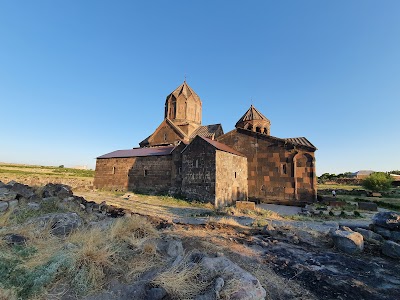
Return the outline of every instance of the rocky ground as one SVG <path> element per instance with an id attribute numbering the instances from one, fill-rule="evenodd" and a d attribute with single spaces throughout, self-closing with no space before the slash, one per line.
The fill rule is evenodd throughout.
<path id="1" fill-rule="evenodd" d="M 315 226 L 304 226 L 304 222 L 290 222 L 266 211 L 258 211 L 258 216 L 233 216 L 230 210 L 212 216 L 212 208 L 184 206 L 177 202 L 158 208 L 163 198 L 122 197 L 119 207 L 108 204 L 105 194 L 97 193 L 84 197 L 74 195 L 68 186 L 52 184 L 36 188 L 13 182 L 6 184 L 0 183 L 0 299 L 18 298 L 31 299 L 290 299 L 399 299 L 400 291 L 400 215 L 394 212 L 379 213 L 365 228 L 340 226 L 338 222 L 328 222 Z M 131 204 L 141 200 L 147 203 L 144 207 Z"/>

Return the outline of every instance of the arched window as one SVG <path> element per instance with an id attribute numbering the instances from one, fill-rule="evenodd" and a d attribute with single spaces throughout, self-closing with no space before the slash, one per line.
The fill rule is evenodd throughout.
<path id="1" fill-rule="evenodd" d="M 260 127 L 256 127 L 256 132 L 261 133 L 261 128 Z"/>
<path id="2" fill-rule="evenodd" d="M 112 169 L 112 174 L 115 174 L 116 168 L 114 165 Z"/>

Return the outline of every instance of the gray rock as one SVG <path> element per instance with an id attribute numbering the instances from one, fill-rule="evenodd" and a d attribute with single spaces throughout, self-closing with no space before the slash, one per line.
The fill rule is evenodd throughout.
<path id="1" fill-rule="evenodd" d="M 237 280 L 238 283 L 233 293 L 229 295 L 229 299 L 234 300 L 254 300 L 265 299 L 266 295 L 266 292 L 256 277 L 244 270 L 234 263 L 227 258 L 223 256 L 224 257 L 218 257 L 212 258 L 208 257 L 204 257 L 200 263 L 201 267 L 205 270 L 208 277 L 210 277 L 206 279 L 209 280 L 216 277 L 220 277 L 224 278 L 224 281 L 229 280 Z"/>
<path id="2" fill-rule="evenodd" d="M 40 204 L 35 202 L 29 202 L 28 204 L 27 202 L 27 207 L 32 210 L 39 210 L 40 208 Z"/>
<path id="3" fill-rule="evenodd" d="M 385 255 L 393 258 L 400 259 L 400 244 L 397 243 L 392 241 L 385 241 L 382 247 L 382 253 Z"/>
<path id="4" fill-rule="evenodd" d="M 59 236 L 63 236 L 68 235 L 72 231 L 82 225 L 82 220 L 76 213 L 70 212 L 68 213 L 53 213 L 44 215 L 38 218 L 33 219 L 29 223 L 37 224 L 42 227 L 49 225 L 52 229 L 51 230 L 53 234 Z"/>
<path id="5" fill-rule="evenodd" d="M 361 228 L 356 228 L 355 231 L 361 234 L 366 241 L 373 243 L 383 242 L 384 240 L 384 239 L 381 235 L 374 232 L 370 230 L 368 230 Z"/>
<path id="6" fill-rule="evenodd" d="M 388 239 L 390 239 L 392 234 L 390 230 L 386 228 L 380 227 L 382 226 L 373 225 L 372 227 L 374 232 L 375 232 Z"/>
<path id="7" fill-rule="evenodd" d="M 371 211 L 378 211 L 378 207 L 376 203 L 370 202 L 358 202 L 358 209 L 362 210 Z"/>
<path id="8" fill-rule="evenodd" d="M 214 290 L 217 292 L 220 292 L 222 289 L 224 285 L 224 279 L 221 277 L 217 277 L 219 278 L 216 278 L 214 286 Z"/>
<path id="9" fill-rule="evenodd" d="M 8 245 L 25 245 L 27 240 L 27 238 L 21 235 L 17 234 L 8 234 L 3 237 L 3 241 L 4 239 Z"/>
<path id="10" fill-rule="evenodd" d="M 373 224 L 382 227 L 386 228 L 391 230 L 400 231 L 400 214 L 392 211 L 393 212 L 380 212 L 376 214 L 373 218 Z"/>
<path id="11" fill-rule="evenodd" d="M 400 242 L 400 232 L 398 231 L 393 231 L 392 230 L 390 239 L 397 242 Z"/>
<path id="12" fill-rule="evenodd" d="M 183 256 L 184 253 L 183 250 L 182 242 L 179 240 L 171 240 L 168 244 L 167 249 L 167 253 L 170 257 L 174 257 Z"/>
<path id="13" fill-rule="evenodd" d="M 27 185 L 25 185 L 20 183 L 15 183 L 10 190 L 18 194 L 16 195 L 22 197 L 28 199 L 34 196 L 35 194 L 33 188 L 32 188 Z"/>
<path id="14" fill-rule="evenodd" d="M 9 209 L 12 209 L 18 206 L 19 202 L 19 201 L 15 199 L 16 200 L 12 200 L 8 201 L 9 207 Z"/>
<path id="15" fill-rule="evenodd" d="M 358 253 L 363 251 L 364 245 L 363 237 L 360 233 L 352 231 L 352 230 L 347 227 L 343 227 L 342 229 L 332 231 L 331 234 L 332 237 L 335 245 L 340 251 L 351 254 Z"/>
<path id="16" fill-rule="evenodd" d="M 7 201 L 0 201 L 0 212 L 3 212 L 7 210 L 9 205 Z"/>
<path id="17" fill-rule="evenodd" d="M 60 184 L 47 183 L 41 190 L 41 196 L 44 198 L 53 197 L 57 197 L 61 199 L 63 199 L 72 196 L 73 194 L 70 187 L 66 185 Z"/>
<path id="18" fill-rule="evenodd" d="M 147 291 L 146 296 L 146 300 L 160 300 L 164 298 L 167 294 L 166 290 L 164 288 L 160 287 L 155 287 L 157 288 L 151 288 L 151 289 Z"/>
<path id="19" fill-rule="evenodd" d="M 6 184 L 1 181 L 0 182 L 0 188 L 4 187 Z"/>
<path id="20" fill-rule="evenodd" d="M 7 201 L 16 199 L 17 195 L 18 194 L 11 190 L 7 188 L 2 187 L 4 188 L 0 188 L 0 201 Z"/>

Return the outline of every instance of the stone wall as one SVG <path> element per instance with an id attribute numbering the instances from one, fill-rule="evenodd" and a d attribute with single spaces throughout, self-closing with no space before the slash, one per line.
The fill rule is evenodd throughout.
<path id="1" fill-rule="evenodd" d="M 286 143 L 280 139 L 242 129 L 236 129 L 216 139 L 219 141 L 246 155 L 248 164 L 248 192 L 249 199 L 256 201 L 269 202 L 279 202 L 292 203 L 298 201 L 313 201 L 316 196 L 316 183 L 314 157 L 314 153 L 299 148 L 295 149 L 292 145 Z"/>
<path id="2" fill-rule="evenodd" d="M 216 152 L 215 148 L 200 138 L 196 138 L 187 147 L 182 154 L 182 185 L 181 190 L 183 195 L 189 199 L 206 202 L 210 202 L 214 204 L 215 200 L 215 186 L 216 172 L 215 168 L 216 160 Z"/>
<path id="3" fill-rule="evenodd" d="M 220 207 L 234 204 L 238 200 L 247 200 L 248 188 L 247 176 L 248 172 L 247 167 L 247 158 L 222 151 L 216 150 L 216 176 L 215 199 L 215 206 Z"/>
<path id="4" fill-rule="evenodd" d="M 94 180 L 94 187 L 99 189 L 124 190 L 128 190 L 128 172 L 135 162 L 137 158 L 115 158 L 97 159 L 96 164 L 96 168 Z"/>
<path id="5" fill-rule="evenodd" d="M 148 192 L 167 193 L 171 186 L 172 176 L 172 155 L 167 155 L 163 156 L 155 156 L 137 157 L 135 162 L 129 171 L 129 182 L 128 189 L 133 191 L 142 192 Z"/>

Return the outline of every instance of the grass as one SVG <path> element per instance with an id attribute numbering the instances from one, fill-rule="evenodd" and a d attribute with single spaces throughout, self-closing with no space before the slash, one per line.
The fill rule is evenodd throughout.
<path id="1" fill-rule="evenodd" d="M 158 250 L 154 239 L 159 238 L 159 233 L 155 228 L 146 218 L 137 216 L 118 219 L 107 228 L 101 228 L 95 227 L 87 229 L 83 228 L 71 234 L 65 238 L 59 238 L 51 234 L 51 227 L 44 227 L 27 226 L 23 224 L 11 224 L 0 229 L 0 300 L 11 298 L 14 292 L 16 299 L 32 299 L 51 292 L 59 283 L 66 286 L 74 293 L 83 296 L 102 289 L 112 277 L 136 279 L 144 272 L 155 266 L 159 267 L 163 266 L 163 260 L 158 254 Z M 9 246 L 1 237 L 8 233 L 20 234 L 27 238 L 26 245 Z"/>
<path id="2" fill-rule="evenodd" d="M 360 185 L 355 185 L 337 184 L 318 184 L 317 186 L 318 190 L 335 189 L 351 190 L 356 189 L 362 189 L 364 188 Z"/>
<path id="3" fill-rule="evenodd" d="M 199 265 L 194 265 L 190 263 L 190 254 L 187 254 L 182 260 L 179 264 L 173 265 L 166 270 L 158 274 L 152 282 L 153 285 L 163 287 L 172 298 L 173 299 L 192 299 L 199 294 L 204 291 L 212 283 L 201 279 L 203 271 Z"/>
<path id="4" fill-rule="evenodd" d="M 14 175 L 26 175 L 33 176 L 31 175 L 51 176 L 74 177 L 94 177 L 94 170 L 83 170 L 70 168 L 48 167 L 27 166 L 19 165 L 0 165 L 0 173 Z"/>

